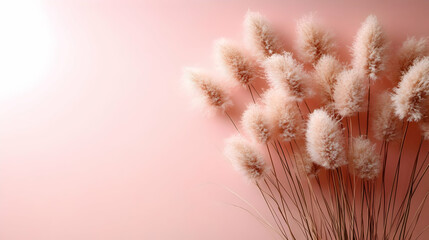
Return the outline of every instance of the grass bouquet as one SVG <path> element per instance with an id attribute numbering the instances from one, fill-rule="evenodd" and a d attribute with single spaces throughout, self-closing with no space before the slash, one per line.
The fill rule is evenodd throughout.
<path id="1" fill-rule="evenodd" d="M 332 35 L 321 26 L 312 14 L 297 21 L 296 38 L 293 51 L 286 48 L 280 31 L 258 13 L 248 11 L 244 23 L 244 45 L 223 38 L 215 42 L 215 60 L 221 74 L 210 74 L 205 69 L 187 68 L 184 72 L 184 79 L 196 100 L 208 112 L 224 115 L 235 128 L 236 133 L 226 140 L 224 152 L 227 159 L 259 190 L 271 216 L 265 217 L 256 210 L 248 211 L 281 239 L 416 239 L 423 238 L 427 226 L 418 223 L 423 213 L 428 191 L 424 178 L 428 169 L 428 153 L 424 146 L 429 138 L 429 64 L 427 39 L 410 37 L 394 50 L 391 46 L 377 18 L 372 15 L 367 17 L 358 29 L 351 47 L 350 63 L 340 62 Z M 252 97 L 245 110 L 237 116 L 230 113 L 234 108 L 231 91 L 246 91 Z M 407 133 L 413 128 L 421 135 L 414 145 L 407 144 Z"/>

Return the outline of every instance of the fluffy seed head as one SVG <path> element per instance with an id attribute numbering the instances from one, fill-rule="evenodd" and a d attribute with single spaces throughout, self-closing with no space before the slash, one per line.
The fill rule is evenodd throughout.
<path id="1" fill-rule="evenodd" d="M 233 136 L 226 140 L 226 145 L 224 151 L 225 156 L 230 160 L 233 165 L 235 169 L 241 172 L 250 180 L 257 180 L 264 176 L 267 170 L 267 166 L 263 158 L 262 154 L 258 152 L 256 147 L 240 136 Z"/>
<path id="2" fill-rule="evenodd" d="M 372 124 L 375 138 L 380 141 L 384 140 L 388 142 L 396 140 L 401 137 L 401 122 L 395 114 L 395 110 L 391 98 L 391 94 L 388 92 L 384 92 L 380 94 L 373 105 L 372 114 L 373 123 Z"/>
<path id="3" fill-rule="evenodd" d="M 284 92 L 278 89 L 268 89 L 262 98 L 265 104 L 266 111 L 266 115 L 268 119 L 273 136 L 279 137 L 281 141 L 290 141 L 302 137 L 304 129 L 304 124 L 300 117 L 299 112 L 295 103 L 290 99 L 287 96 Z"/>
<path id="4" fill-rule="evenodd" d="M 298 52 L 300 56 L 305 62 L 309 63 L 316 64 L 323 55 L 332 53 L 334 45 L 331 35 L 322 28 L 314 19 L 313 15 L 309 15 L 299 20 L 297 24 L 297 44 Z"/>
<path id="5" fill-rule="evenodd" d="M 318 109 L 310 114 L 307 126 L 306 135 L 306 143 L 308 152 L 313 162 L 328 169 L 334 169 L 347 163 L 344 145 L 344 138 L 339 123 L 336 121 L 323 110 Z"/>
<path id="6" fill-rule="evenodd" d="M 291 53 L 286 52 L 282 55 L 276 54 L 265 60 L 264 63 L 265 70 L 268 81 L 272 88 L 276 88 L 285 91 L 288 95 L 290 97 L 297 101 L 301 101 L 308 96 L 310 92 L 308 86 L 309 76 L 304 70 L 303 65 L 298 63 L 293 57 Z"/>
<path id="7" fill-rule="evenodd" d="M 392 100 L 395 107 L 395 113 L 401 120 L 405 119 L 408 121 L 418 121 L 422 119 L 427 115 L 429 106 L 429 57 L 425 57 L 419 61 L 415 62 L 410 68 L 408 72 L 403 76 L 397 88 L 394 89 L 394 93 L 392 97 Z"/>
<path id="8" fill-rule="evenodd" d="M 420 60 L 424 57 L 428 55 L 429 51 L 428 46 L 427 39 L 425 38 L 416 39 L 415 37 L 411 37 L 404 41 L 401 47 L 398 52 L 398 54 L 396 74 L 393 78 L 396 84 L 403 75 L 407 72 L 414 62 Z"/>
<path id="9" fill-rule="evenodd" d="M 362 24 L 356 35 L 353 45 L 352 49 L 353 59 L 352 63 L 354 68 L 358 69 L 364 72 L 367 77 L 375 81 L 378 77 L 379 72 L 384 70 L 385 66 L 386 58 L 385 54 L 387 46 L 387 41 L 383 31 L 377 19 L 374 15 L 369 15 L 366 19 Z"/>
<path id="10" fill-rule="evenodd" d="M 270 140 L 271 136 L 271 132 L 269 123 L 262 106 L 258 104 L 250 104 L 244 112 L 242 116 L 241 122 L 243 127 L 246 131 L 252 138 L 258 142 L 265 143 Z"/>
<path id="11" fill-rule="evenodd" d="M 323 101 L 325 104 L 329 104 L 333 102 L 333 96 L 338 74 L 343 70 L 342 64 L 334 57 L 330 55 L 323 55 L 319 60 L 315 66 L 313 76 L 316 81 L 318 85 L 319 91 Z"/>
<path id="12" fill-rule="evenodd" d="M 350 166 L 353 172 L 360 178 L 368 180 L 371 180 L 377 177 L 380 171 L 380 160 L 379 155 L 375 151 L 375 144 L 373 144 L 367 139 L 363 137 L 356 137 L 358 138 L 353 138 L 352 143 L 352 148 L 350 152 L 349 151 L 349 156 Z"/>
<path id="13" fill-rule="evenodd" d="M 351 70 L 346 70 L 340 73 L 337 78 L 337 83 L 335 87 L 334 94 L 334 103 L 336 111 L 343 117 L 351 116 L 358 112 L 362 110 L 364 102 L 364 98 L 366 93 L 366 89 L 365 82 L 363 77 L 364 75 L 359 71 L 355 69 L 349 69 Z"/>
<path id="14" fill-rule="evenodd" d="M 219 66 L 228 77 L 241 85 L 246 87 L 254 81 L 258 74 L 256 65 L 254 61 L 248 56 L 237 46 L 231 42 L 225 39 L 219 39 L 215 44 L 215 50 L 216 60 Z"/>
<path id="15" fill-rule="evenodd" d="M 244 23 L 245 33 L 245 41 L 251 50 L 255 52 L 261 59 L 268 57 L 274 54 L 278 54 L 283 52 L 283 48 L 271 25 L 269 23 L 262 15 L 256 12 L 250 12 L 250 11 L 246 14 Z"/>
<path id="16" fill-rule="evenodd" d="M 196 103 L 208 108 L 213 109 L 219 109 L 223 111 L 233 104 L 232 103 L 229 98 L 229 96 L 224 86 L 220 82 L 216 81 L 208 74 L 201 69 L 191 68 L 187 68 L 184 72 L 184 79 L 187 87 L 195 97 Z"/>
<path id="17" fill-rule="evenodd" d="M 305 151 L 300 155 L 299 155 L 296 163 L 297 165 L 298 170 L 309 177 L 313 177 L 317 176 L 321 168 L 320 166 L 312 161 L 311 160 L 307 152 Z"/>

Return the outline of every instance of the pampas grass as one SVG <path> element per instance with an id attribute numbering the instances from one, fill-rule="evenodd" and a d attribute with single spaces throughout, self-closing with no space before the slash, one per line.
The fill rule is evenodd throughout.
<path id="1" fill-rule="evenodd" d="M 392 102 L 391 97 L 391 93 L 387 92 L 381 93 L 378 97 L 372 110 L 374 114 L 373 121 L 373 128 L 374 136 L 377 140 L 389 142 L 391 141 L 398 140 L 401 136 L 401 122 L 395 114 L 395 109 Z"/>
<path id="2" fill-rule="evenodd" d="M 272 26 L 260 13 L 250 11 L 246 14 L 244 23 L 245 37 L 245 41 L 250 49 L 259 57 L 263 59 L 270 56 L 274 54 L 279 54 L 284 51 L 281 43 Z"/>
<path id="3" fill-rule="evenodd" d="M 226 145 L 224 151 L 226 157 L 230 160 L 232 164 L 237 170 L 242 172 L 249 180 L 257 180 L 264 176 L 267 170 L 267 167 L 262 155 L 262 154 L 257 151 L 257 147 L 248 142 L 246 139 L 238 135 L 228 138 L 226 141 Z"/>
<path id="4" fill-rule="evenodd" d="M 270 127 L 272 132 L 274 136 L 278 137 L 281 141 L 290 141 L 294 139 L 299 139 L 303 136 L 304 130 L 304 123 L 301 118 L 298 108 L 292 100 L 293 99 L 288 98 L 287 94 L 283 91 L 275 89 L 267 90 L 263 97 L 264 102 L 266 107 L 266 115 L 269 120 Z"/>
<path id="5" fill-rule="evenodd" d="M 225 39 L 221 39 L 216 41 L 215 46 L 215 54 L 217 63 L 221 69 L 225 74 L 227 78 L 233 80 L 233 83 L 237 83 L 245 87 L 248 87 L 248 85 L 253 83 L 253 82 L 258 76 L 258 71 L 256 63 L 241 49 L 235 44 Z"/>
<path id="6" fill-rule="evenodd" d="M 298 63 L 293 57 L 291 53 L 285 53 L 281 55 L 276 54 L 270 57 L 264 61 L 264 65 L 267 78 L 269 83 L 272 88 L 276 88 L 286 92 L 290 98 L 297 101 L 301 101 L 310 94 L 310 89 L 308 88 L 309 76 L 305 71 L 302 64 Z"/>
<path id="7" fill-rule="evenodd" d="M 369 15 L 366 19 L 362 24 L 361 28 L 358 31 L 354 41 L 352 49 L 353 57 L 352 64 L 354 68 L 365 73 L 365 76 L 372 80 L 378 79 L 379 73 L 385 69 L 387 41 L 381 26 L 378 21 L 378 19 L 373 15 Z"/>
<path id="8" fill-rule="evenodd" d="M 316 110 L 310 114 L 306 133 L 307 149 L 313 162 L 328 169 L 334 169 L 346 164 L 347 163 L 344 146 L 344 138 L 339 123 L 332 118 L 328 113 L 322 110 Z"/>
<path id="9" fill-rule="evenodd" d="M 337 58 L 331 55 L 323 55 L 316 64 L 314 68 L 313 78 L 317 82 L 319 90 L 319 94 L 325 104 L 333 104 L 334 100 L 334 92 L 337 81 L 337 77 L 342 71 L 344 67 L 342 65 L 337 59 Z"/>
<path id="10" fill-rule="evenodd" d="M 301 159 L 302 160 L 297 162 L 298 168 L 306 175 L 311 178 L 316 177 L 319 173 L 322 167 L 312 161 L 311 160 L 308 156 L 306 156 Z"/>
<path id="11" fill-rule="evenodd" d="M 202 69 L 192 68 L 187 68 L 184 72 L 184 80 L 187 88 L 194 97 L 196 104 L 204 108 L 208 109 L 208 111 L 217 110 L 225 111 L 229 107 L 233 104 L 232 103 L 229 97 L 228 91 L 221 82 L 216 81 L 215 79 Z"/>
<path id="12" fill-rule="evenodd" d="M 297 22 L 297 49 L 300 56 L 305 62 L 313 64 L 317 64 L 318 61 L 323 55 L 332 54 L 334 46 L 333 40 L 330 33 L 329 33 L 321 27 L 315 19 L 313 15 L 309 15 L 302 18 Z"/>
<path id="13" fill-rule="evenodd" d="M 429 57 L 425 57 L 419 61 L 415 62 L 410 68 L 407 73 L 403 76 L 397 88 L 394 89 L 394 95 L 392 96 L 392 100 L 395 107 L 395 112 L 400 119 L 405 119 L 412 122 L 415 121 L 419 121 L 426 116 L 428 110 L 429 92 Z"/>
<path id="14" fill-rule="evenodd" d="M 244 112 L 242 116 L 241 122 L 243 127 L 246 131 L 254 140 L 258 142 L 265 143 L 271 138 L 271 132 L 269 123 L 262 106 L 258 104 L 250 104 Z"/>
<path id="15" fill-rule="evenodd" d="M 337 82 L 335 86 L 333 98 L 336 111 L 343 117 L 349 117 L 363 110 L 366 90 L 366 86 L 362 72 L 356 69 L 350 69 L 342 71 L 337 77 Z"/>
<path id="16" fill-rule="evenodd" d="M 428 55 L 429 52 L 427 38 L 422 38 L 418 39 L 414 37 L 408 37 L 403 43 L 401 47 L 398 51 L 397 57 L 396 76 L 394 76 L 395 83 L 398 83 L 401 77 L 407 72 L 414 62 L 420 60 L 424 57 Z"/>
<path id="17" fill-rule="evenodd" d="M 369 139 L 362 137 L 357 137 L 352 140 L 353 141 L 351 151 L 349 152 L 349 156 L 350 166 L 355 174 L 360 178 L 367 180 L 372 180 L 376 178 L 379 174 L 381 169 L 380 158 L 375 151 L 375 144 L 372 144 Z"/>
<path id="18" fill-rule="evenodd" d="M 424 206 L 429 192 L 420 186 L 427 185 L 428 160 L 429 154 L 424 146 L 429 138 L 429 60 L 426 40 L 410 37 L 395 54 L 395 62 L 386 74 L 387 38 L 375 16 L 369 16 L 358 30 L 353 44 L 350 62 L 344 61 L 340 62 L 332 49 L 334 39 L 311 17 L 305 17 L 298 21 L 296 41 L 299 61 L 293 53 L 284 51 L 277 33 L 267 20 L 258 13 L 248 12 L 245 21 L 245 36 L 249 49 L 243 49 L 240 44 L 225 40 L 217 41 L 215 47 L 217 64 L 228 81 L 216 78 L 199 69 L 186 70 L 185 79 L 194 91 L 197 100 L 207 109 L 223 111 L 240 134 L 243 129 L 243 135 L 234 135 L 226 141 L 224 153 L 234 167 L 256 186 L 272 218 L 268 220 L 252 206 L 251 210 L 235 205 L 251 214 L 282 239 L 362 239 L 418 239 L 429 226 L 420 227 L 419 220 L 424 213 Z M 231 89 L 231 82 L 246 87 L 252 97 L 252 102 L 239 103 L 233 109 L 228 90 L 240 91 L 244 88 Z M 409 146 L 407 135 L 409 129 L 420 130 L 422 135 L 417 149 Z M 385 87 L 382 80 L 388 76 L 394 76 L 397 86 L 392 90 Z M 260 94 L 253 84 L 256 79 L 266 81 L 268 88 Z M 241 113 L 240 106 L 247 106 L 241 115 L 241 124 L 236 124 L 234 120 Z M 406 162 L 407 168 L 403 167 L 405 153 L 414 157 Z M 361 120 L 362 115 L 366 115 L 366 121 Z M 421 193 L 422 189 L 426 194 L 425 198 Z M 258 58 L 255 62 L 252 53 Z M 371 95 L 377 97 L 371 101 Z M 238 96 L 233 99 L 239 101 Z"/>

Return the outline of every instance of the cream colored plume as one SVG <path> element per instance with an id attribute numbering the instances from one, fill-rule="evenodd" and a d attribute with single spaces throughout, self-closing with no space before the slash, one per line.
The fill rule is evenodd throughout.
<path id="1" fill-rule="evenodd" d="M 262 98 L 265 104 L 266 113 L 270 126 L 273 135 L 283 141 L 290 141 L 294 139 L 302 138 L 304 131 L 304 124 L 300 116 L 299 111 L 294 101 L 288 98 L 287 94 L 282 91 L 278 89 L 268 89 Z"/>
<path id="2" fill-rule="evenodd" d="M 403 43 L 401 47 L 398 52 L 398 56 L 397 63 L 398 65 L 396 71 L 397 71 L 396 76 L 394 76 L 395 83 L 399 82 L 400 78 L 407 72 L 414 62 L 420 60 L 424 57 L 428 55 L 429 51 L 428 46 L 427 39 L 425 38 L 416 39 L 415 37 L 411 37 L 406 39 Z"/>
<path id="3" fill-rule="evenodd" d="M 306 143 L 308 152 L 312 161 L 317 164 L 328 169 L 334 169 L 347 163 L 344 145 L 344 138 L 339 123 L 332 118 L 326 111 L 319 109 L 310 114 L 307 126 L 306 135 Z"/>
<path id="4" fill-rule="evenodd" d="M 369 139 L 362 137 L 356 137 L 358 138 L 353 138 L 352 143 L 352 148 L 349 154 L 349 159 L 350 163 L 349 163 L 352 173 L 353 173 L 360 178 L 368 180 L 371 180 L 377 177 L 380 171 L 381 166 L 380 161 L 380 157 L 375 151 L 375 144 L 372 144 Z"/>
<path id="5" fill-rule="evenodd" d="M 372 80 L 375 80 L 379 78 L 379 73 L 385 69 L 387 43 L 385 35 L 377 19 L 374 15 L 369 15 L 366 19 L 362 24 L 356 35 L 353 45 L 352 49 L 353 59 L 352 63 L 354 68 L 364 72 L 366 77 Z"/>
<path id="6" fill-rule="evenodd" d="M 274 54 L 279 54 L 284 51 L 281 43 L 273 28 L 269 22 L 260 14 L 256 12 L 250 12 L 250 11 L 246 14 L 244 23 L 245 37 L 245 42 L 254 53 L 258 55 L 259 58 L 263 59 L 270 56 Z"/>
<path id="7" fill-rule="evenodd" d="M 243 127 L 246 131 L 252 138 L 254 140 L 261 143 L 266 143 L 270 140 L 271 136 L 271 131 L 269 123 L 263 108 L 260 104 L 250 104 L 247 108 L 242 115 L 241 123 Z"/>
<path id="8" fill-rule="evenodd" d="M 389 142 L 399 139 L 401 135 L 401 122 L 395 114 L 395 110 L 391 98 L 391 94 L 388 92 L 382 92 L 378 97 L 373 105 L 372 110 L 373 117 L 372 118 L 373 122 L 372 125 L 374 136 L 377 140 Z"/>
<path id="9" fill-rule="evenodd" d="M 219 66 L 223 72 L 227 75 L 229 79 L 233 80 L 234 83 L 238 83 L 245 87 L 252 83 L 258 76 L 258 68 L 256 64 L 245 52 L 232 42 L 225 39 L 221 39 L 215 42 L 215 51 L 216 61 Z"/>
<path id="10" fill-rule="evenodd" d="M 292 99 L 297 101 L 301 101 L 310 94 L 309 81 L 309 75 L 305 71 L 302 64 L 299 64 L 293 57 L 291 53 L 286 52 L 282 55 L 276 54 L 270 57 L 264 61 L 264 65 L 267 78 L 269 83 L 272 88 L 280 89 L 286 92 Z"/>
<path id="11" fill-rule="evenodd" d="M 195 68 L 186 68 L 184 72 L 184 79 L 186 86 L 191 92 L 194 96 L 194 99 L 197 104 L 201 105 L 210 109 L 219 109 L 223 111 L 233 104 L 230 99 L 224 84 L 217 81 L 203 70 Z"/>
<path id="12" fill-rule="evenodd" d="M 323 55 L 314 67 L 313 77 L 317 84 L 320 95 L 324 104 L 329 104 L 334 102 L 333 97 L 338 75 L 341 73 L 344 67 L 334 56 L 328 55 Z"/>
<path id="13" fill-rule="evenodd" d="M 302 18 L 297 22 L 297 48 L 299 55 L 301 59 L 308 63 L 316 64 L 321 57 L 326 54 L 332 54 L 333 52 L 334 45 L 331 34 L 321 27 L 314 19 L 313 15 L 309 15 Z"/>
<path id="14" fill-rule="evenodd" d="M 345 70 L 338 75 L 337 79 L 337 83 L 335 87 L 334 94 L 334 105 L 336 110 L 341 116 L 346 117 L 351 116 L 358 112 L 360 112 L 363 108 L 365 98 L 366 90 L 366 81 L 364 81 L 364 75 L 359 71 L 355 69 L 351 69 L 349 70 Z"/>
<path id="15" fill-rule="evenodd" d="M 405 119 L 408 121 L 419 121 L 427 116 L 429 105 L 429 57 L 425 57 L 419 61 L 415 62 L 410 68 L 408 72 L 403 76 L 397 88 L 394 89 L 394 93 L 392 97 L 396 115 L 401 119 Z"/>
<path id="16" fill-rule="evenodd" d="M 267 170 L 267 166 L 263 158 L 262 154 L 258 152 L 256 146 L 250 143 L 244 138 L 238 135 L 230 138 L 226 140 L 226 145 L 224 151 L 225 156 L 230 160 L 235 169 L 241 172 L 250 180 L 257 180 L 264 176 Z"/>

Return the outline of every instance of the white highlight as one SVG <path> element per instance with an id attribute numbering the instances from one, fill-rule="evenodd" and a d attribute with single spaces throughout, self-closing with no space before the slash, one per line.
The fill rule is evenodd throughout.
<path id="1" fill-rule="evenodd" d="M 36 1 L 1 1 L 0 6 L 0 100 L 7 99 L 25 94 L 32 90 L 45 75 L 51 60 L 53 52 L 53 39 L 49 29 L 47 17 L 40 3 Z"/>

